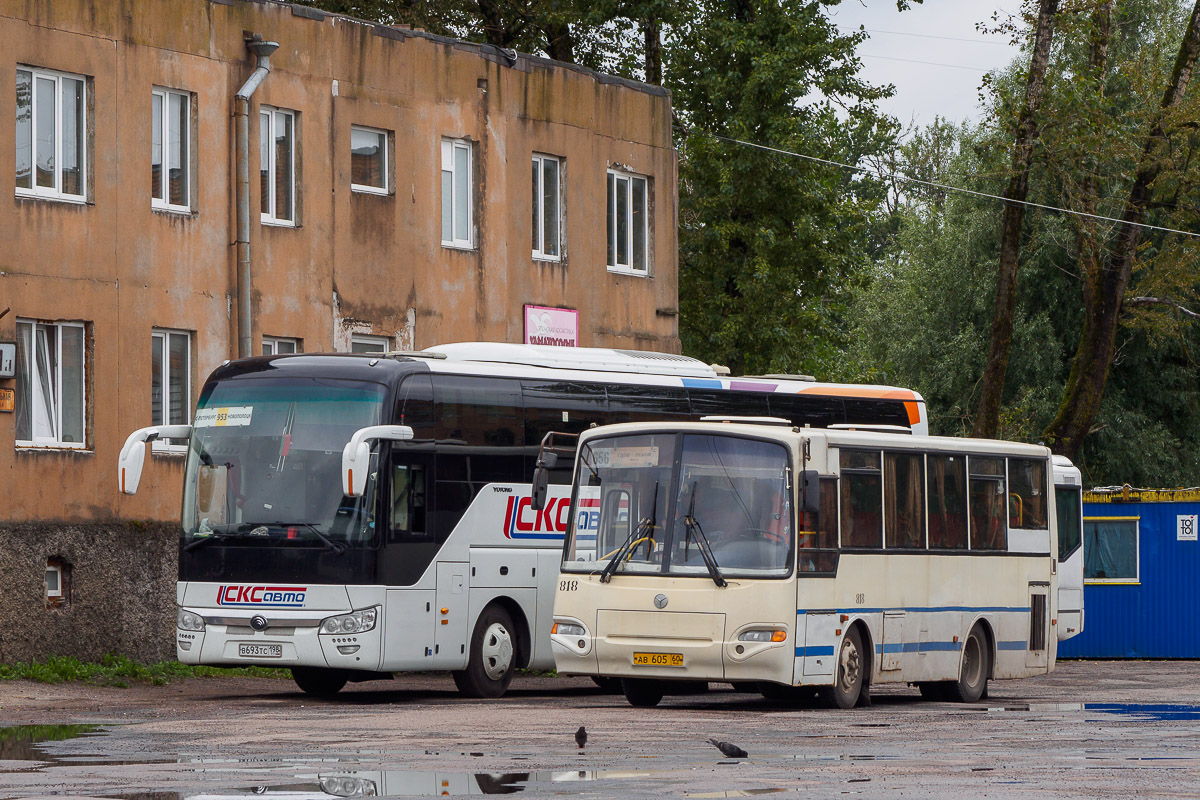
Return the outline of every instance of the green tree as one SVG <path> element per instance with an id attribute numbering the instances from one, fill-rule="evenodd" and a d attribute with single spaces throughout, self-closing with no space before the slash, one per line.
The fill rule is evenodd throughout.
<path id="1" fill-rule="evenodd" d="M 868 260 L 871 227 L 879 222 L 884 186 L 841 169 L 735 143 L 731 139 L 767 144 L 780 149 L 852 164 L 891 147 L 896 123 L 880 115 L 873 104 L 891 89 L 868 86 L 857 75 L 860 65 L 854 51 L 866 34 L 841 35 L 823 14 L 823 3 L 800 0 L 711 0 L 697 4 L 697 13 L 671 30 L 665 49 L 666 81 L 680 119 L 680 333 L 685 353 L 729 365 L 735 373 L 815 371 L 826 375 L 836 363 L 846 287 Z"/>

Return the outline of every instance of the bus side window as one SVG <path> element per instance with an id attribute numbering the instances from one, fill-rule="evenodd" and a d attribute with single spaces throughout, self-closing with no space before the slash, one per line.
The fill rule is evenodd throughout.
<path id="1" fill-rule="evenodd" d="M 413 374 L 405 378 L 398 390 L 395 417 L 396 424 L 410 426 L 414 432 L 413 441 L 432 441 L 435 435 L 434 430 L 433 388 L 430 376 L 426 374 Z"/>
<path id="2" fill-rule="evenodd" d="M 1007 518 L 1008 496 L 1005 488 L 1004 459 L 970 456 L 968 460 L 970 517 L 970 544 L 972 550 L 1007 550 Z"/>
<path id="3" fill-rule="evenodd" d="M 842 547 L 855 548 L 882 548 L 882 477 L 879 451 L 842 450 L 840 454 Z"/>
<path id="4" fill-rule="evenodd" d="M 423 466 L 396 464 L 393 468 L 391 503 L 391 529 L 394 536 L 405 536 L 422 537 L 426 535 L 426 474 Z"/>
<path id="5" fill-rule="evenodd" d="M 1028 459 L 1008 458 L 1008 467 L 1010 499 L 1010 527 L 1024 529 L 1043 530 L 1047 528 L 1048 516 L 1046 462 L 1041 459 Z"/>
<path id="6" fill-rule="evenodd" d="M 923 458 L 921 454 L 897 452 L 885 452 L 884 458 L 886 543 L 888 548 L 921 549 L 925 548 L 925 517 L 923 477 Z"/>
<path id="7" fill-rule="evenodd" d="M 929 549 L 965 549 L 967 545 L 967 522 L 966 457 L 957 455 L 940 455 L 931 453 L 927 457 L 927 484 L 929 519 Z"/>

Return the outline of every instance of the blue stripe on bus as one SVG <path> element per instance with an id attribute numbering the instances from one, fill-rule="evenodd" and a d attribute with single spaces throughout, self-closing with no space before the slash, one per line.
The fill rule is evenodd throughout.
<path id="1" fill-rule="evenodd" d="M 682 382 L 685 387 L 690 388 L 722 389 L 725 388 L 721 380 L 690 378 L 682 378 Z"/>
<path id="2" fill-rule="evenodd" d="M 813 647 L 795 647 L 795 657 L 824 656 L 832 656 L 834 653 L 834 646 L 815 646 Z"/>
<path id="3" fill-rule="evenodd" d="M 997 643 L 997 650 L 1027 650 L 1027 643 L 1022 640 L 1016 640 L 1014 641 L 1001 641 Z"/>
<path id="4" fill-rule="evenodd" d="M 1001 613 L 1016 612 L 1025 613 L 1030 611 L 1029 607 L 978 607 L 956 606 L 947 606 L 943 607 L 906 607 L 884 608 L 864 608 L 842 609 L 823 613 L 833 613 L 850 615 L 880 613 L 891 611 L 901 611 L 927 613 L 958 612 Z M 801 616 L 810 612 L 804 609 L 798 609 L 797 614 Z"/>
<path id="5" fill-rule="evenodd" d="M 890 653 L 906 653 L 958 651 L 961 647 L 961 643 L 955 642 L 942 642 L 913 642 L 877 644 L 875 648 L 877 654 Z"/>
<path id="6" fill-rule="evenodd" d="M 561 541 L 564 537 L 564 534 L 560 533 L 527 533 L 513 532 L 510 538 L 517 539 L 553 539 Z"/>

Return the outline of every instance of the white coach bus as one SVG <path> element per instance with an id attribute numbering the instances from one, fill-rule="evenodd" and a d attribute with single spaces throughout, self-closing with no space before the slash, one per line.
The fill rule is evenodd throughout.
<path id="1" fill-rule="evenodd" d="M 1058 631 L 1057 517 L 1050 454 L 1045 447 L 994 441 L 796 427 L 787 419 L 688 423 L 617 425 L 585 432 L 580 436 L 571 515 L 556 596 L 552 644 L 559 672 L 620 679 L 628 701 L 636 706 L 656 706 L 673 681 L 722 681 L 757 687 L 770 698 L 821 691 L 830 702 L 846 709 L 864 701 L 871 685 L 900 682 L 917 684 L 925 696 L 974 701 L 985 695 L 988 679 L 1038 675 L 1054 669 Z"/>
<path id="2" fill-rule="evenodd" d="M 554 665 L 548 633 L 563 536 L 567 524 L 571 458 L 551 478 L 551 496 L 540 512 L 530 509 L 530 481 L 539 448 L 548 431 L 580 432 L 594 425 L 645 420 L 695 420 L 706 414 L 769 414 L 812 426 L 853 423 L 887 424 L 926 433 L 925 405 L 920 395 L 905 389 L 825 384 L 785 377 L 727 378 L 697 360 L 669 354 L 483 343 L 442 345 L 419 353 L 383 355 L 291 355 L 240 360 L 221 365 L 205 382 L 191 423 L 136 430 L 121 450 L 120 490 L 135 493 L 148 443 L 168 439 L 187 441 L 179 562 L 177 656 L 185 664 L 286 666 L 306 693 L 333 695 L 349 681 L 389 678 L 396 671 L 449 670 L 464 693 L 481 697 L 503 694 L 516 667 L 550 668 Z"/>

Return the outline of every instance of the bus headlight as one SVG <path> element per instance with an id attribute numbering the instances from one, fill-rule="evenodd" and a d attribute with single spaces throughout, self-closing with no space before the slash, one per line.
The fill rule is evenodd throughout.
<path id="1" fill-rule="evenodd" d="M 182 608 L 178 608 L 177 613 L 177 628 L 181 630 L 199 632 L 205 631 L 205 620 L 202 616 L 186 610 Z"/>
<path id="2" fill-rule="evenodd" d="M 750 630 L 742 632 L 738 637 L 738 641 L 749 642 L 768 642 L 777 643 L 786 641 L 787 637 L 787 631 L 778 629 L 770 630 L 765 629 L 763 630 Z"/>
<path id="3" fill-rule="evenodd" d="M 320 625 L 320 634 L 357 634 L 366 632 L 375 628 L 379 607 L 373 607 L 348 614 L 325 618 Z"/>
<path id="4" fill-rule="evenodd" d="M 558 634 L 565 636 L 584 636 L 586 632 L 585 628 L 581 625 L 570 623 L 557 622 L 552 626 L 551 635 Z"/>
<path id="5" fill-rule="evenodd" d="M 329 776 L 320 778 L 321 791 L 327 794 L 342 797 L 373 797 L 378 795 L 378 789 L 374 781 L 369 779 L 346 776 Z"/>

